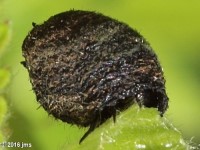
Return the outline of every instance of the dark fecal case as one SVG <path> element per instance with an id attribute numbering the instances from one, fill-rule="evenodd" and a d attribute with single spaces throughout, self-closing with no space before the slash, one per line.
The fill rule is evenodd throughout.
<path id="1" fill-rule="evenodd" d="M 141 106 L 157 108 L 162 117 L 168 106 L 168 98 L 165 89 L 165 80 L 163 76 L 163 72 L 156 55 L 148 43 L 139 33 L 123 23 L 111 18 L 95 12 L 75 10 L 70 10 L 51 17 L 41 25 L 35 25 L 25 39 L 22 46 L 23 54 L 26 61 L 22 62 L 29 72 L 30 80 L 37 98 L 37 100 L 48 113 L 65 122 L 83 127 L 89 126 L 89 129 L 81 139 L 80 142 L 92 131 L 111 117 L 115 119 L 117 110 L 122 111 L 130 107 L 133 103 L 137 103 Z"/>

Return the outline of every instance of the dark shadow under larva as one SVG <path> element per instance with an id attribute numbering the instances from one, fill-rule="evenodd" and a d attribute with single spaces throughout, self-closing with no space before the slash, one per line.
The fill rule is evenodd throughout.
<path id="1" fill-rule="evenodd" d="M 33 89 L 36 95 L 37 100 L 48 113 L 65 122 L 83 127 L 90 127 L 80 140 L 80 143 L 97 127 L 111 117 L 115 119 L 117 110 L 122 111 L 137 102 L 140 106 L 157 108 L 162 117 L 168 106 L 168 98 L 165 89 L 165 81 L 162 70 L 157 57 L 147 41 L 136 31 L 131 28 L 127 25 L 114 19 L 95 12 L 76 10 L 70 10 L 51 17 L 41 25 L 33 24 L 33 28 L 26 37 L 22 45 L 23 55 L 25 59 L 22 63 L 28 70 Z"/>

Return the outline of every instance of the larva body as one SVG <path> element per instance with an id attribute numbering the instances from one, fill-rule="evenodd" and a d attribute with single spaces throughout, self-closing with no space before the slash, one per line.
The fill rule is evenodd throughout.
<path id="1" fill-rule="evenodd" d="M 139 33 L 123 23 L 98 13 L 86 11 L 74 10 L 61 13 L 52 17 L 41 25 L 34 25 L 34 27 L 24 40 L 22 48 L 25 61 L 22 62 L 29 72 L 30 79 L 38 101 L 48 113 L 61 120 L 68 123 L 84 127 L 90 126 L 89 130 L 82 138 L 80 142 L 91 132 L 113 115 L 114 119 L 116 115 L 116 110 L 122 111 L 136 102 L 141 106 L 154 107 L 158 109 L 161 115 L 165 112 L 168 106 L 168 98 L 165 89 L 165 80 L 163 76 L 163 72 L 156 55 L 148 43 Z"/>

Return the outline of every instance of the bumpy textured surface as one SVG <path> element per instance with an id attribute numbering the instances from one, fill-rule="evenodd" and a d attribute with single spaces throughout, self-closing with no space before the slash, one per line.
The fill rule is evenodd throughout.
<path id="1" fill-rule="evenodd" d="M 156 55 L 143 37 L 137 32 L 125 24 L 98 13 L 86 11 L 72 10 L 51 17 L 47 21 L 40 25 L 34 24 L 34 27 L 25 39 L 22 48 L 25 59 L 23 63 L 28 70 L 31 82 L 38 101 L 48 113 L 65 122 L 85 127 L 90 126 L 88 132 L 82 137 L 81 141 L 93 130 L 112 116 L 115 120 L 116 110 L 122 111 L 136 102 L 141 106 L 152 107 L 158 108 L 162 117 L 168 106 L 168 98 L 165 89 L 165 81 L 162 70 Z"/>

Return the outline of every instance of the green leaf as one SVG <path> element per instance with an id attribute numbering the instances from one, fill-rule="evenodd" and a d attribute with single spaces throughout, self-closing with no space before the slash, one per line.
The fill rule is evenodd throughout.
<path id="1" fill-rule="evenodd" d="M 98 128 L 88 136 L 82 144 L 78 145 L 78 140 L 76 144 L 72 144 L 71 147 L 67 146 L 67 148 L 71 149 L 80 150 L 78 149 L 85 150 L 103 149 L 108 150 L 127 150 L 152 149 L 159 150 L 157 149 L 168 150 L 184 150 L 189 147 L 186 143 L 182 137 L 181 133 L 171 124 L 169 122 L 165 117 L 161 118 L 157 110 L 152 108 L 143 108 L 141 109 L 137 106 L 133 106 L 125 111 L 119 114 L 116 119 L 116 123 L 114 123 L 112 118 Z"/>
<path id="2" fill-rule="evenodd" d="M 7 111 L 7 105 L 5 100 L 1 95 L 0 98 L 0 126 L 2 122 Z"/>
<path id="3" fill-rule="evenodd" d="M 2 127 L 2 124 L 6 116 L 7 110 L 7 105 L 5 100 L 1 95 L 0 98 L 0 127 Z M 0 143 L 4 141 L 4 137 L 1 130 L 0 131 Z"/>
<path id="4" fill-rule="evenodd" d="M 8 70 L 4 69 L 0 69 L 0 92 L 4 87 L 5 89 L 5 86 L 9 83 L 10 79 L 10 72 Z"/>
<path id="5" fill-rule="evenodd" d="M 2 125 L 4 121 L 4 120 L 6 117 L 7 110 L 7 106 L 6 102 L 4 98 L 0 96 L 0 143 L 4 142 L 5 140 L 5 139 L 4 135 L 2 131 L 2 126 L 4 125 Z"/>
<path id="6" fill-rule="evenodd" d="M 11 33 L 10 35 L 10 32 L 8 22 L 4 22 L 6 23 L 0 23 L 0 56 L 1 56 L 5 48 L 9 41 Z"/>

